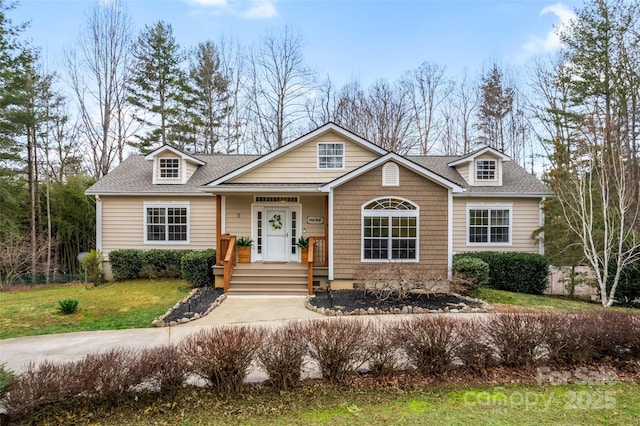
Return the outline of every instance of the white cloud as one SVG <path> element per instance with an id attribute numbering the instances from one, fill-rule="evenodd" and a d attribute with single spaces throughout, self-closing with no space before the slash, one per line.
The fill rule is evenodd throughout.
<path id="1" fill-rule="evenodd" d="M 233 14 L 250 19 L 266 19 L 271 18 L 277 15 L 277 10 L 275 4 L 276 0 L 187 0 L 190 4 L 215 14 L 226 13 Z"/>
<path id="2" fill-rule="evenodd" d="M 269 18 L 273 17 L 277 15 L 277 11 L 275 5 L 275 1 L 271 0 L 253 0 L 251 7 L 247 10 L 241 13 L 241 15 L 247 18 L 256 19 L 262 19 Z"/>
<path id="3" fill-rule="evenodd" d="M 548 32 L 544 38 L 532 36 L 528 42 L 522 46 L 525 51 L 531 54 L 533 54 L 553 51 L 561 47 L 561 42 L 558 33 L 564 30 L 569 24 L 571 20 L 575 19 L 575 13 L 568 7 L 561 3 L 556 3 L 542 9 L 539 15 L 542 16 L 550 13 L 559 18 L 559 23 L 555 25 L 553 29 Z"/>
<path id="4" fill-rule="evenodd" d="M 224 7 L 228 4 L 226 0 L 190 0 L 191 3 L 202 6 L 209 7 Z"/>

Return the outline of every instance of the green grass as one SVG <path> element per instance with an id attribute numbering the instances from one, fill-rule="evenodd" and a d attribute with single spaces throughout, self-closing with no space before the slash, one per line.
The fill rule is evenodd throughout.
<path id="1" fill-rule="evenodd" d="M 154 318 L 161 315 L 189 292 L 186 282 L 181 280 L 134 280 L 125 282 L 109 283 L 87 289 L 83 286 L 62 285 L 16 292 L 0 292 L 0 339 L 37 335 L 82 331 L 124 329 L 149 327 Z M 79 301 L 77 312 L 70 315 L 64 315 L 58 311 L 59 301 L 64 299 L 74 299 Z"/>
<path id="2" fill-rule="evenodd" d="M 632 381 L 613 384 L 575 385 L 531 385 L 513 384 L 501 386 L 457 385 L 420 385 L 405 389 L 393 387 L 333 387 L 326 385 L 309 386 L 286 392 L 278 392 L 268 389 L 251 389 L 240 395 L 222 395 L 206 389 L 185 389 L 175 394 L 162 396 L 144 395 L 139 398 L 126 398 L 118 404 L 99 403 L 95 405 L 84 402 L 65 407 L 46 408 L 47 417 L 70 418 L 79 423 L 84 420 L 105 425 L 130 425 L 171 424 L 188 426 L 203 425 L 350 425 L 430 425 L 435 424 L 458 425 L 518 425 L 567 424 L 636 425 L 640 414 L 640 386 Z"/>
<path id="3" fill-rule="evenodd" d="M 602 311 L 603 310 L 614 310 L 638 313 L 638 309 L 616 307 L 608 308 L 603 308 L 601 304 L 584 301 L 541 295 L 535 295 L 520 293 L 516 293 L 486 288 L 482 288 L 480 292 L 479 298 L 493 304 L 495 303 L 507 305 L 513 305 L 541 311 L 556 312 Z"/>

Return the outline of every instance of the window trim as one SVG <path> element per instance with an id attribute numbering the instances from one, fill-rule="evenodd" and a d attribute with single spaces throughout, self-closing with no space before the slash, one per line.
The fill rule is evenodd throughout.
<path id="1" fill-rule="evenodd" d="M 467 247 L 509 247 L 513 245 L 513 230 L 514 224 L 513 207 L 513 203 L 502 203 L 486 204 L 483 203 L 479 204 L 466 204 L 466 228 L 465 232 L 466 236 L 465 242 Z M 505 210 L 509 211 L 509 232 L 508 234 L 509 242 L 470 242 L 470 210 L 487 210 L 490 219 L 492 210 Z M 490 236 L 490 233 L 491 224 L 489 222 L 488 228 Z"/>
<path id="2" fill-rule="evenodd" d="M 159 179 L 164 180 L 172 180 L 181 179 L 181 160 L 176 157 L 163 157 L 159 158 L 158 167 Z M 169 161 L 176 162 L 178 166 L 174 167 L 173 166 L 169 167 L 165 166 L 163 169 L 163 162 L 167 162 Z M 167 171 L 175 171 L 176 176 L 163 176 L 163 172 Z"/>
<path id="3" fill-rule="evenodd" d="M 476 159 L 474 163 L 474 177 L 476 182 L 494 182 L 498 181 L 498 161 L 495 159 Z M 493 171 L 493 178 L 483 178 L 479 176 L 480 171 L 484 173 L 485 169 L 481 170 L 479 169 L 478 164 L 481 162 L 493 163 L 494 166 Z M 491 169 L 486 170 L 490 173 Z"/>
<path id="4" fill-rule="evenodd" d="M 317 167 L 318 170 L 345 170 L 346 158 L 345 142 L 318 142 L 316 151 Z M 320 167 L 320 145 L 342 145 L 342 162 L 341 167 Z M 332 158 L 337 158 L 337 156 L 332 156 Z M 329 157 L 325 155 L 324 157 Z"/>
<path id="5" fill-rule="evenodd" d="M 384 196 L 371 199 L 361 205 L 360 227 L 361 241 L 361 263 L 420 263 L 420 209 L 419 205 L 406 198 L 395 196 Z M 372 259 L 365 258 L 365 248 L 364 221 L 365 217 L 389 217 L 389 227 L 392 228 L 392 217 L 416 217 L 416 235 L 415 239 L 416 243 L 416 257 L 413 259 L 394 259 L 391 257 L 392 251 L 392 246 L 389 247 L 388 258 Z M 416 209 L 408 210 L 384 209 L 366 209 L 365 207 L 372 203 L 387 199 L 396 199 L 411 204 Z M 390 241 L 394 240 L 391 231 L 388 238 Z"/>
<path id="6" fill-rule="evenodd" d="M 143 236 L 144 244 L 153 245 L 186 245 L 190 244 L 190 202 L 143 202 Z M 186 228 L 186 240 L 172 241 L 166 239 L 161 241 L 155 240 L 148 240 L 148 234 L 147 211 L 150 208 L 164 208 L 166 213 L 166 209 L 171 208 L 186 208 L 186 215 L 187 219 Z M 168 238 L 168 231 L 166 228 L 170 224 L 165 223 L 165 238 Z"/>

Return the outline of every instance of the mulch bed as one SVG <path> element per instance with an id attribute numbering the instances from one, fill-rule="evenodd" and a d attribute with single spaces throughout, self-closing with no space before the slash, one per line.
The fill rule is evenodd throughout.
<path id="1" fill-rule="evenodd" d="M 196 314 L 203 315 L 216 300 L 220 296 L 223 294 L 223 289 L 219 288 L 205 287 L 207 288 L 199 288 L 192 296 L 182 303 L 167 316 L 163 318 L 166 323 L 173 321 L 178 321 L 179 319 L 192 317 Z"/>
<path id="2" fill-rule="evenodd" d="M 377 309 L 381 311 L 390 311 L 394 309 L 401 309 L 406 306 L 420 308 L 431 311 L 443 311 L 458 307 L 462 304 L 464 304 L 471 308 L 475 308 L 480 307 L 480 303 L 476 303 L 469 300 L 452 294 L 440 293 L 410 293 L 406 299 L 401 302 L 394 298 L 389 298 L 385 300 L 379 300 L 371 294 L 360 290 L 339 290 L 332 291 L 333 297 L 333 305 L 328 292 L 324 291 L 320 292 L 316 292 L 316 297 L 310 299 L 309 303 L 316 308 L 321 308 L 338 309 L 346 313 L 362 309 L 366 310 L 370 308 Z"/>

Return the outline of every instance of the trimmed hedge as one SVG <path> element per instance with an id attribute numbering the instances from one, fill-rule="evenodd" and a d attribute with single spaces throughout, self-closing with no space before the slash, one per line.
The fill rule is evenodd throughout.
<path id="1" fill-rule="evenodd" d="M 152 279 L 165 278 L 182 278 L 181 269 L 181 258 L 192 250 L 178 250 L 156 249 L 142 251 L 141 258 L 142 268 L 141 275 Z"/>
<path id="2" fill-rule="evenodd" d="M 475 295 L 478 291 L 480 287 L 486 287 L 489 280 L 489 265 L 482 260 L 476 257 L 468 257 L 460 256 L 453 259 L 453 269 L 456 275 L 467 281 L 466 290 L 465 292 L 471 295 Z"/>
<path id="3" fill-rule="evenodd" d="M 182 277 L 195 287 L 200 287 L 210 285 L 213 281 L 213 265 L 215 264 L 216 252 L 213 248 L 207 250 L 187 253 L 182 257 L 181 262 Z"/>
<path id="4" fill-rule="evenodd" d="M 468 252 L 455 255 L 454 260 L 464 257 L 468 257 L 477 258 L 485 262 L 489 265 L 489 280 L 487 286 L 494 289 L 523 293 L 534 294 L 542 294 L 548 285 L 548 271 L 549 265 L 547 259 L 543 256 L 537 254 L 518 252 Z"/>
<path id="5" fill-rule="evenodd" d="M 215 250 L 211 249 L 203 251 L 156 249 L 146 250 L 125 249 L 112 251 L 109 255 L 113 277 L 118 281 L 135 279 L 142 277 L 154 279 L 165 278 L 184 278 L 195 286 L 202 286 L 211 283 L 213 279 L 212 267 L 215 260 Z M 183 263 L 185 256 L 187 261 Z"/>
<path id="6" fill-rule="evenodd" d="M 142 250 L 130 249 L 124 249 L 120 250 L 116 250 L 109 253 L 109 258 L 111 265 L 111 269 L 113 276 L 116 281 L 120 281 L 134 279 L 138 278 L 142 269 L 142 260 L 141 258 Z"/>
<path id="7" fill-rule="evenodd" d="M 640 307 L 640 261 L 638 261 L 633 264 L 629 265 L 622 270 L 617 288 L 616 289 L 615 297 L 616 301 L 624 305 L 635 307 Z M 607 291 L 610 292 L 611 287 L 616 270 L 615 265 L 611 265 L 609 279 L 607 283 Z"/>

